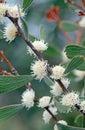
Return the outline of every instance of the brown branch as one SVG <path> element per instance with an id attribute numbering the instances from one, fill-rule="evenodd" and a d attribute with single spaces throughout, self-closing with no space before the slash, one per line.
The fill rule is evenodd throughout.
<path id="1" fill-rule="evenodd" d="M 16 76 L 20 74 L 17 72 L 17 71 L 7 58 L 1 50 L 0 53 L 1 56 L 5 61 L 8 65 L 11 71 L 13 67 L 15 71 L 14 70 L 14 75 L 10 73 L 9 73 L 1 68 L 0 69 L 0 74 L 4 74 L 9 76 L 13 76 L 16 75 Z M 52 117 L 55 121 L 59 121 L 59 119 L 50 111 L 48 106 L 44 108 L 44 110 L 45 108 Z M 32 86 L 30 82 L 25 86 L 29 89 L 31 89 Z M 35 97 L 34 101 L 37 102 L 39 101 L 38 97 Z"/>
<path id="2" fill-rule="evenodd" d="M 18 75 L 18 72 L 16 70 L 7 58 L 3 52 L 4 51 L 0 51 L 0 55 L 2 58 L 7 64 L 13 74 Z"/>
<path id="3" fill-rule="evenodd" d="M 0 74 L 4 75 L 13 76 L 15 76 L 11 73 L 7 72 L 7 71 L 2 69 L 1 67 L 0 69 Z"/>
<path id="4" fill-rule="evenodd" d="M 84 30 L 81 29 L 77 30 L 77 35 L 76 44 L 79 45 L 80 44 L 83 31 Z"/>
<path id="5" fill-rule="evenodd" d="M 38 59 L 42 61 L 43 59 L 44 61 L 42 54 L 38 51 L 36 50 L 32 44 L 26 37 L 23 32 L 18 23 L 18 19 L 15 19 L 11 17 L 8 17 L 10 16 L 6 14 L 6 18 L 7 17 L 13 22 L 16 27 L 18 31 L 18 35 L 22 37 L 22 38 L 30 48 L 31 48 L 38 58 Z M 56 80 L 64 92 L 64 94 L 70 93 L 69 92 L 64 85 L 60 79 L 57 80 L 56 78 Z M 78 111 L 80 111 L 84 116 L 85 114 L 82 110 L 81 112 L 80 109 L 79 105 L 74 106 L 76 107 Z M 52 70 L 48 65 L 47 67 L 47 71 L 51 74 L 52 74 Z"/>
<path id="6" fill-rule="evenodd" d="M 85 10 L 82 6 L 71 0 L 67 0 L 67 2 L 68 2 L 76 7 L 84 12 L 85 12 Z"/>

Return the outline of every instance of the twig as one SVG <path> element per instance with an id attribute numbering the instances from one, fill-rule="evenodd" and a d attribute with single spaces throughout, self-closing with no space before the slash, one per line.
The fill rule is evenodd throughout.
<path id="1" fill-rule="evenodd" d="M 83 31 L 84 30 L 81 29 L 77 30 L 77 35 L 76 44 L 79 45 L 80 44 Z"/>
<path id="2" fill-rule="evenodd" d="M 85 12 L 85 10 L 82 6 L 71 0 L 67 0 L 67 2 L 68 2 L 76 7 L 84 12 Z"/>
<path id="3" fill-rule="evenodd" d="M 10 62 L 1 50 L 0 53 L 2 58 L 4 58 L 5 61 L 8 65 L 11 71 L 13 67 L 15 71 L 14 71 L 14 74 L 9 73 L 1 68 L 0 68 L 0 74 L 4 74 L 9 76 L 13 76 L 16 75 L 16 76 L 20 74 L 17 71 L 11 63 Z M 55 121 L 59 121 L 59 119 L 50 111 L 48 106 L 43 109 L 46 109 L 50 115 L 52 116 L 52 117 Z M 26 86 L 28 89 L 31 89 L 32 86 L 30 82 Z M 35 102 L 38 102 L 39 100 L 38 97 L 35 97 L 35 99 L 34 100 Z M 16 72 L 17 72 L 17 73 Z"/>
<path id="4" fill-rule="evenodd" d="M 0 55 L 2 58 L 7 64 L 13 74 L 18 75 L 18 72 L 16 70 L 7 58 L 3 52 L 4 51 L 0 51 Z"/>
<path id="5" fill-rule="evenodd" d="M 0 70 L 0 74 L 5 75 L 12 76 L 14 75 L 10 73 L 5 70 L 4 71 L 1 67 Z"/>
<path id="6" fill-rule="evenodd" d="M 16 27 L 18 31 L 18 35 L 22 37 L 22 38 L 30 48 L 31 48 L 38 58 L 38 59 L 42 61 L 43 59 L 44 61 L 42 54 L 38 51 L 36 50 L 32 44 L 26 37 L 23 32 L 18 23 L 18 19 L 15 19 L 11 17 L 7 14 L 6 13 L 6 17 L 8 17 L 11 21 L 12 22 L 13 22 Z M 60 79 L 57 80 L 56 78 L 56 80 L 64 92 L 64 94 L 70 93 L 69 92 L 64 85 Z M 79 110 L 84 116 L 85 114 L 83 111 L 80 111 L 80 107 L 78 104 L 74 106 L 77 108 L 78 112 Z M 48 65 L 47 67 L 47 71 L 51 74 L 52 74 L 52 71 L 50 67 Z"/>

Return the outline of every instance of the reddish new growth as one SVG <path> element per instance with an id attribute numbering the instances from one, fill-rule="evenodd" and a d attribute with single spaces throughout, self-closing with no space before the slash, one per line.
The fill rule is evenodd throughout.
<path id="1" fill-rule="evenodd" d="M 81 9 L 78 13 L 79 16 L 85 16 L 85 11 L 84 13 Z"/>
<path id="2" fill-rule="evenodd" d="M 0 0 L 0 3 L 5 3 L 7 1 L 3 0 Z"/>
<path id="3" fill-rule="evenodd" d="M 60 7 L 52 5 L 50 8 L 51 9 L 46 12 L 46 17 L 48 21 L 56 21 L 60 23 L 60 16 L 59 18 L 60 12 Z"/>

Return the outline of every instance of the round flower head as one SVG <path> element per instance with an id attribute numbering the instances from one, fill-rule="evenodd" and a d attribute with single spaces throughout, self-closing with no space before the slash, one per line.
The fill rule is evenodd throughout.
<path id="1" fill-rule="evenodd" d="M 85 114 L 85 101 L 82 101 L 80 104 L 80 110 L 84 112 Z"/>
<path id="2" fill-rule="evenodd" d="M 56 122 L 64 125 L 67 125 L 67 122 L 63 120 L 58 120 L 60 121 Z"/>
<path id="3" fill-rule="evenodd" d="M 44 43 L 44 40 L 40 40 L 40 41 L 35 40 L 32 44 L 37 51 L 42 51 L 40 52 L 47 50 L 48 46 L 47 48 L 47 43 Z M 31 55 L 34 54 L 35 55 L 31 48 L 27 46 L 27 53 L 30 53 Z"/>
<path id="4" fill-rule="evenodd" d="M 52 117 L 46 109 L 43 113 L 43 119 L 45 123 L 49 123 L 49 122 Z M 49 107 L 49 109 L 53 114 L 54 115 L 58 114 L 57 113 L 57 108 L 55 107 Z"/>
<path id="5" fill-rule="evenodd" d="M 34 72 L 32 72 L 35 77 L 36 75 L 36 79 L 40 79 L 41 81 L 42 77 L 43 79 L 46 74 L 46 67 L 47 63 L 44 61 L 37 60 L 39 61 L 34 61 L 36 62 L 31 65 L 31 70 Z"/>
<path id="6" fill-rule="evenodd" d="M 85 17 L 82 17 L 82 18 L 79 22 L 80 27 L 85 27 Z"/>
<path id="7" fill-rule="evenodd" d="M 47 96 L 45 96 L 39 99 L 39 103 L 38 107 L 44 108 L 48 106 L 49 106 L 51 99 L 51 97 Z"/>
<path id="8" fill-rule="evenodd" d="M 4 30 L 4 38 L 6 38 L 6 40 L 12 42 L 10 41 L 14 40 L 18 32 L 17 29 L 13 23 L 11 23 L 7 25 Z"/>
<path id="9" fill-rule="evenodd" d="M 50 86 L 52 90 L 50 91 L 54 96 L 58 96 L 63 93 L 63 91 L 60 85 L 56 82 L 55 83 L 53 86 Z M 61 80 L 65 87 L 68 88 L 68 86 L 70 82 L 67 78 L 62 78 Z"/>
<path id="10" fill-rule="evenodd" d="M 53 67 L 52 70 L 53 73 L 51 77 L 55 79 L 58 79 L 62 77 L 64 73 L 65 69 L 65 68 L 59 65 L 57 65 Z"/>
<path id="11" fill-rule="evenodd" d="M 70 93 L 69 93 L 63 96 L 61 101 L 62 105 L 69 106 L 71 107 L 78 103 L 79 99 L 79 98 L 78 94 L 77 94 L 73 92 L 72 92 Z"/>
<path id="12" fill-rule="evenodd" d="M 16 5 L 12 7 L 8 7 L 7 14 L 8 12 L 9 16 L 14 17 L 12 18 L 17 18 L 25 16 L 24 15 L 24 14 L 21 8 L 17 8 L 19 7 Z"/>
<path id="13" fill-rule="evenodd" d="M 32 107 L 33 107 L 34 103 L 35 93 L 32 89 L 29 90 L 28 88 L 22 95 L 22 99 L 21 102 L 22 100 L 22 105 L 28 108 L 28 109 Z"/>
<path id="14" fill-rule="evenodd" d="M 0 3 L 0 22 L 3 22 L 4 17 L 7 9 L 7 5 L 4 3 Z"/>

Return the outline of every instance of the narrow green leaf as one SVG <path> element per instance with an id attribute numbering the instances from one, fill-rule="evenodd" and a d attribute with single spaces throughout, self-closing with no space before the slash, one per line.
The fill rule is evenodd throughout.
<path id="1" fill-rule="evenodd" d="M 30 81 L 34 78 L 33 77 L 28 75 L 22 75 L 18 76 L 0 76 L 0 93 L 9 92 L 19 88 L 25 85 Z"/>
<path id="2" fill-rule="evenodd" d="M 10 105 L 3 107 L 0 108 L 0 122 L 8 119 L 12 117 L 23 108 L 22 105 L 18 104 L 13 104 L 15 105 Z"/>
<path id="3" fill-rule="evenodd" d="M 52 45 L 49 45 L 48 48 L 44 53 L 45 55 L 50 56 L 55 58 L 60 57 L 61 57 L 61 53 L 60 52 L 57 48 Z"/>
<path id="4" fill-rule="evenodd" d="M 82 127 L 83 123 L 83 115 L 78 115 L 75 120 L 74 122 L 78 125 L 76 126 Z"/>
<path id="5" fill-rule="evenodd" d="M 3 39 L 3 33 L 0 29 L 0 39 Z"/>
<path id="6" fill-rule="evenodd" d="M 23 8 L 22 6 L 23 10 L 26 10 L 30 5 L 33 1 L 34 0 L 23 0 Z"/>
<path id="7" fill-rule="evenodd" d="M 74 58 L 72 57 L 77 56 L 81 55 L 85 56 L 85 48 L 80 46 L 74 45 L 70 45 L 66 47 L 65 50 L 66 54 L 68 58 Z"/>
<path id="8" fill-rule="evenodd" d="M 62 21 L 61 26 L 60 24 L 60 28 L 68 32 L 70 32 L 78 30 L 80 27 L 78 24 L 67 21 Z"/>
<path id="9" fill-rule="evenodd" d="M 49 86 L 52 86 L 53 84 L 52 80 L 48 77 L 46 75 L 44 78 L 45 83 Z"/>
<path id="10" fill-rule="evenodd" d="M 85 71 L 85 60 L 81 65 L 77 67 L 78 70 Z"/>
<path id="11" fill-rule="evenodd" d="M 21 21 L 24 32 L 27 37 L 28 37 L 28 27 L 26 21 L 22 18 L 21 17 Z"/>
<path id="12" fill-rule="evenodd" d="M 46 38 L 46 31 L 44 26 L 42 24 L 40 27 L 40 39 L 45 40 Z"/>
<path id="13" fill-rule="evenodd" d="M 67 126 L 59 124 L 58 123 L 59 130 L 85 130 L 85 128 L 75 127 L 67 125 L 69 126 Z"/>
<path id="14" fill-rule="evenodd" d="M 75 69 L 79 66 L 84 62 L 84 58 L 82 57 L 74 57 L 68 64 L 64 73 L 68 73 Z"/>

